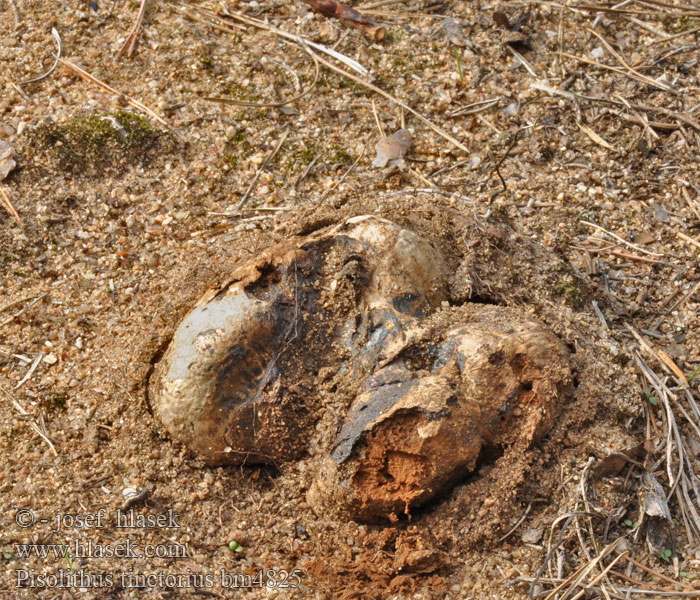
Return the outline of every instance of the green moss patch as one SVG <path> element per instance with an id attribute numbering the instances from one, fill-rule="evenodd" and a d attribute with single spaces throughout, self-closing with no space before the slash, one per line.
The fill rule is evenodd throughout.
<path id="1" fill-rule="evenodd" d="M 145 117 L 126 111 L 118 111 L 78 117 L 62 123 L 53 123 L 41 125 L 36 131 L 38 149 L 46 151 L 49 161 L 61 169 L 77 174 L 96 176 L 108 172 L 112 173 L 121 171 L 128 165 L 149 163 L 155 156 L 171 152 L 176 142 L 170 133 L 155 128 Z"/>

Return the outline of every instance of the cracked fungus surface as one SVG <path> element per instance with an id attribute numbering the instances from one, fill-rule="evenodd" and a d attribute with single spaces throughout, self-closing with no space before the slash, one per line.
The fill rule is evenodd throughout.
<path id="1" fill-rule="evenodd" d="M 181 323 L 151 382 L 154 411 L 167 430 L 210 463 L 279 463 L 308 456 L 310 439 L 322 413 L 335 412 L 337 433 L 317 440 L 323 451 L 309 463 L 317 472 L 306 498 L 317 513 L 332 512 L 363 520 L 397 519 L 446 491 L 474 470 L 485 448 L 507 453 L 526 450 L 550 428 L 572 384 L 567 348 L 549 331 L 514 309 L 468 302 L 461 311 L 450 311 L 448 273 L 443 253 L 414 232 L 375 216 L 358 216 L 325 230 L 271 247 L 236 270 L 224 288 L 206 294 Z M 349 379 L 355 398 L 344 393 L 319 398 L 314 380 L 322 367 Z"/>

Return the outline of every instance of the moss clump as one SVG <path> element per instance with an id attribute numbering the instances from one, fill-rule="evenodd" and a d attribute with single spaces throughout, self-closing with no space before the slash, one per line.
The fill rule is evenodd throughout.
<path id="1" fill-rule="evenodd" d="M 240 160 L 248 157 L 254 153 L 254 149 L 247 137 L 247 133 L 245 129 L 239 128 L 231 137 L 227 138 L 224 148 L 223 156 L 225 161 L 234 168 Z"/>
<path id="2" fill-rule="evenodd" d="M 566 305 L 574 309 L 581 310 L 585 305 L 585 294 L 579 287 L 577 280 L 571 275 L 563 275 L 557 282 L 555 290 L 563 299 Z"/>
<path id="3" fill-rule="evenodd" d="M 233 98 L 247 102 L 260 102 L 260 96 L 256 91 L 249 86 L 248 87 L 244 87 L 235 83 L 229 83 L 226 87 L 226 93 Z"/>
<path id="4" fill-rule="evenodd" d="M 301 173 L 309 166 L 316 156 L 323 154 L 316 144 L 312 142 L 307 141 L 301 146 L 294 146 L 290 144 L 283 144 L 284 153 L 287 157 L 284 166 L 285 171 L 288 175 L 293 172 Z"/>
<path id="5" fill-rule="evenodd" d="M 698 19 L 694 19 L 689 16 L 682 16 L 676 21 L 671 21 L 664 25 L 664 29 L 669 33 L 677 34 L 691 29 L 697 27 L 700 22 Z"/>
<path id="6" fill-rule="evenodd" d="M 73 173 L 94 176 L 107 171 L 119 171 L 130 164 L 146 164 L 155 156 L 171 151 L 174 146 L 174 139 L 169 133 L 156 129 L 145 117 L 126 111 L 120 110 L 113 112 L 78 117 L 62 123 L 41 125 L 36 131 L 38 138 L 38 147 L 47 149 L 50 160 L 63 169 Z"/>
<path id="7" fill-rule="evenodd" d="M 66 409 L 67 404 L 67 400 L 66 396 L 60 395 L 54 395 L 51 400 L 52 404 L 59 409 L 64 410 Z"/>
<path id="8" fill-rule="evenodd" d="M 329 163 L 336 164 L 350 165 L 353 161 L 353 158 L 347 151 L 344 147 L 336 144 L 332 144 L 329 149 L 328 156 Z"/>

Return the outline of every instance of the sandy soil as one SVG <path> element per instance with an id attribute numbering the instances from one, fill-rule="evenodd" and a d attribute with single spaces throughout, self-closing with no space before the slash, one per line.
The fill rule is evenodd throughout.
<path id="1" fill-rule="evenodd" d="M 18 166 L 0 185 L 22 221 L 0 208 L 0 457 L 2 598 L 263 598 L 523 598 L 546 557 L 549 533 L 557 516 L 581 508 L 581 477 L 589 462 L 647 441 L 645 464 L 669 490 L 662 443 L 668 419 L 633 360 L 639 345 L 627 326 L 646 331 L 649 364 L 662 375 L 659 349 L 689 380 L 689 395 L 697 399 L 700 358 L 698 243 L 700 182 L 697 177 L 700 89 L 695 29 L 700 11 L 652 3 L 597 15 L 544 2 L 445 2 L 365 3 L 363 12 L 384 23 L 389 33 L 382 42 L 367 41 L 360 32 L 309 12 L 302 2 L 150 3 L 133 58 L 117 56 L 138 12 L 138 3 L 53 3 L 37 0 L 0 2 L 0 61 L 4 72 L 0 102 L 0 137 L 14 147 Z M 454 269 L 449 300 L 456 319 L 471 301 L 516 307 L 551 328 L 573 351 L 577 385 L 548 437 L 534 448 L 484 457 L 478 471 L 416 513 L 395 523 L 365 524 L 315 516 L 305 499 L 313 474 L 314 444 L 303 459 L 272 467 L 209 467 L 169 438 L 153 417 L 148 401 L 148 378 L 182 317 L 204 292 L 221 284 L 233 268 L 271 244 L 329 226 L 351 215 L 377 213 L 418 232 L 440 248 Z M 672 560 L 662 560 L 629 530 L 639 516 L 640 466 L 631 465 L 594 481 L 593 507 L 611 518 L 593 521 L 587 556 L 579 543 L 588 522 L 564 531 L 560 554 L 564 578 L 601 551 L 591 543 L 622 536 L 635 560 L 686 585 L 681 589 L 635 567 L 626 574 L 643 585 L 614 579 L 616 586 L 691 591 L 700 574 L 698 537 L 687 531 L 675 495 L 670 502 L 676 541 Z M 406 103 L 469 150 L 468 154 L 389 99 L 316 64 L 302 46 L 239 20 L 217 20 L 196 7 L 255 16 L 280 29 L 332 47 L 369 69 L 376 85 Z M 403 166 L 371 168 L 376 141 L 403 126 L 412 130 L 414 146 Z M 48 70 L 55 54 L 52 26 L 61 36 L 64 58 L 124 94 L 119 97 L 80 77 L 65 63 L 40 82 L 20 84 Z M 128 542 L 140 553 L 149 548 L 169 556 L 80 558 L 73 552 L 80 543 L 114 549 Z M 126 488 L 147 492 L 133 507 L 133 518 L 162 515 L 164 520 L 117 527 Z M 84 593 L 43 577 L 81 573 L 94 576 Z M 279 103 L 309 89 L 305 98 L 281 107 L 246 106 L 207 101 L 210 96 L 257 104 Z M 685 447 L 700 449 L 700 434 L 677 412 Z M 234 576 L 258 577 L 269 588 L 231 589 Z M 555 557 L 533 593 L 551 590 L 557 577 Z M 48 557 L 22 557 L 17 543 L 48 547 Z M 129 105 L 127 96 L 153 110 L 167 125 Z M 624 64 L 589 30 L 594 29 L 622 56 Z M 330 394 L 330 382 L 319 377 L 313 389 Z M 150 588 L 138 588 L 138 577 L 151 574 Z M 618 235 L 612 239 L 588 222 Z"/>

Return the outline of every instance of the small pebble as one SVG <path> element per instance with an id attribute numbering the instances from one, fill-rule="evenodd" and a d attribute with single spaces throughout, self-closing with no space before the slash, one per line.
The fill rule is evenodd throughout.
<path id="1" fill-rule="evenodd" d="M 541 539 L 543 534 L 543 530 L 540 526 L 536 528 L 530 528 L 525 530 L 522 534 L 521 538 L 524 543 L 537 544 Z"/>

